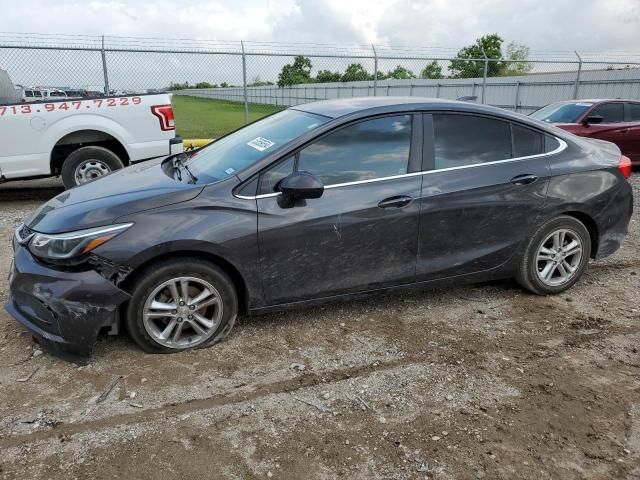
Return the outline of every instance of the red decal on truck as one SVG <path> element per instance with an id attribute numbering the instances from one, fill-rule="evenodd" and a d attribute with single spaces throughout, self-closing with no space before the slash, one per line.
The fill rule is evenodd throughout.
<path id="1" fill-rule="evenodd" d="M 73 100 L 68 102 L 64 102 L 28 104 L 4 106 L 0 106 L 0 116 L 24 114 L 40 113 L 41 109 L 35 106 L 43 105 L 46 112 L 52 112 L 56 110 L 80 110 L 84 104 L 85 109 L 111 107 L 124 107 L 134 105 L 138 105 L 142 102 L 142 98 L 138 96 L 132 97 L 124 97 L 84 100 Z"/>

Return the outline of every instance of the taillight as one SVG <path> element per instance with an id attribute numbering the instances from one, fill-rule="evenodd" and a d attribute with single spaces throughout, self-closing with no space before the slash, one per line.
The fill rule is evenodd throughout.
<path id="1" fill-rule="evenodd" d="M 171 103 L 166 105 L 156 105 L 151 107 L 152 113 L 158 118 L 160 122 L 160 126 L 161 130 L 166 131 L 171 130 L 175 130 L 175 126 L 173 110 Z"/>
<path id="2" fill-rule="evenodd" d="M 631 177 L 632 173 L 632 165 L 631 160 L 627 157 L 623 155 L 620 158 L 619 162 L 618 169 L 621 173 L 625 179 L 629 179 Z"/>

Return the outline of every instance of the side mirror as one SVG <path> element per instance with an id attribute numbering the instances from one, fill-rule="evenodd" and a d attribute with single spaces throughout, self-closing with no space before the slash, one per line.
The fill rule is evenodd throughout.
<path id="1" fill-rule="evenodd" d="M 583 122 L 585 125 L 588 124 L 598 124 L 602 122 L 603 121 L 603 117 L 599 115 L 591 115 L 587 117 L 586 118 Z"/>
<path id="2" fill-rule="evenodd" d="M 312 174 L 307 172 L 294 172 L 280 181 L 277 188 L 282 194 L 282 199 L 281 206 L 284 208 L 289 208 L 295 205 L 296 202 L 300 200 L 320 198 L 324 191 L 324 186 L 321 180 Z"/>

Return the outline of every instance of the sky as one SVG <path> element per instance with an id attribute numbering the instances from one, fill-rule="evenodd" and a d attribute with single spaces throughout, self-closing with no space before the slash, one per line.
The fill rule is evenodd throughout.
<path id="1" fill-rule="evenodd" d="M 419 61 L 383 59 L 378 66 L 381 71 L 390 71 L 400 63 L 418 74 L 425 66 L 424 58 L 451 58 L 461 48 L 485 34 L 498 33 L 504 40 L 528 46 L 531 51 L 530 59 L 573 58 L 573 51 L 612 61 L 627 61 L 640 59 L 640 0 L 182 0 L 178 2 L 166 0 L 30 0 L 26 2 L 0 0 L 0 68 L 8 71 L 14 83 L 29 86 L 67 86 L 99 90 L 104 86 L 102 65 L 99 52 L 88 52 L 2 48 L 2 43 L 17 38 L 43 41 L 41 34 L 98 35 L 153 38 L 151 45 L 177 49 L 189 44 L 174 39 L 233 41 L 233 49 L 239 49 L 239 41 L 282 43 L 263 47 L 285 53 L 303 53 L 313 58 L 313 75 L 323 68 L 342 72 L 348 63 L 360 62 L 370 72 L 374 70 L 373 60 L 313 57 L 314 48 L 334 52 L 339 47 L 317 47 L 309 44 L 336 45 L 353 55 L 352 46 L 377 44 L 385 56 L 383 45 L 418 48 Z M 200 81 L 238 85 L 242 83 L 242 65 L 240 56 L 107 52 L 110 88 L 129 89 L 165 88 L 172 82 L 188 82 L 192 85 Z M 290 56 L 266 57 L 253 56 L 248 59 L 248 80 L 275 80 L 283 65 L 293 60 Z M 535 71 L 572 70 L 576 65 L 559 64 L 537 65 Z M 140 45 L 139 39 L 118 39 L 124 45 Z M 247 48 L 259 48 L 255 43 Z"/>
<path id="2" fill-rule="evenodd" d="M 506 40 L 528 45 L 533 52 L 566 51 L 621 51 L 640 52 L 640 0 L 211 0 L 183 0 L 179 2 L 163 0 L 31 0 L 27 2 L 0 0 L 0 32 L 14 32 L 117 35 L 143 37 L 163 37 L 297 43 L 380 44 L 459 48 L 470 43 L 483 34 L 497 32 Z"/>

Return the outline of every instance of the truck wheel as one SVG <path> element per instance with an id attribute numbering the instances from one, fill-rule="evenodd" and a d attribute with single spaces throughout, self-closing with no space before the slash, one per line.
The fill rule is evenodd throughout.
<path id="1" fill-rule="evenodd" d="M 124 167 L 123 163 L 118 156 L 111 151 L 103 147 L 97 146 L 86 146 L 73 151 L 64 161 L 61 172 L 63 183 L 66 189 L 90 182 L 96 179 Z"/>

